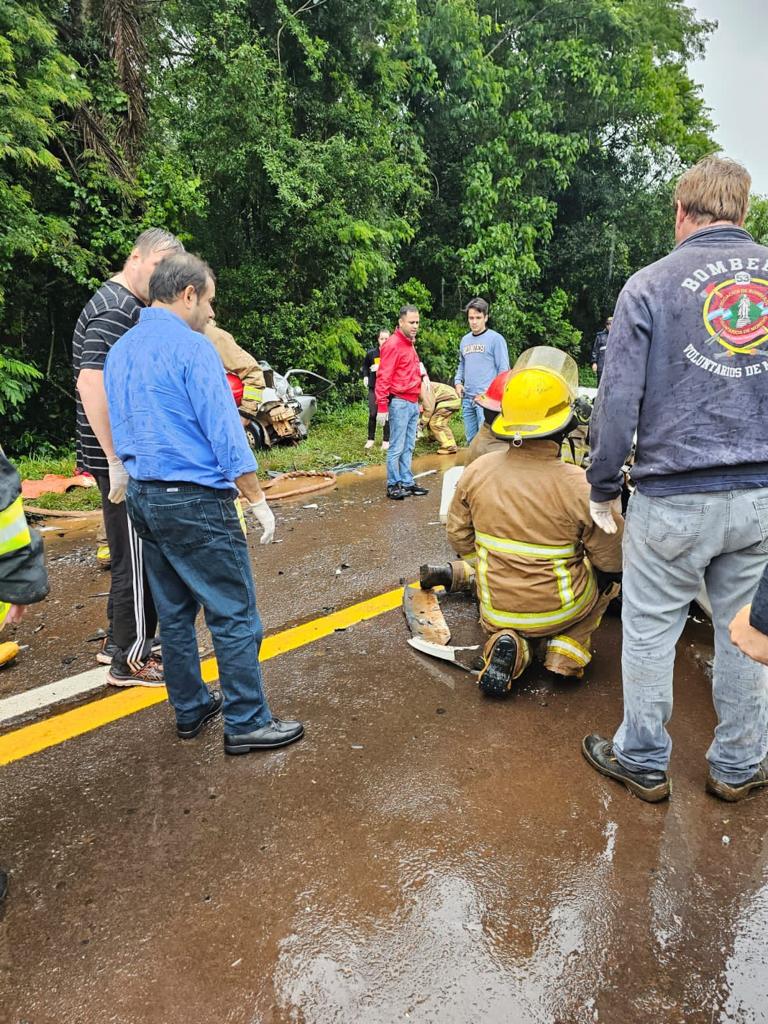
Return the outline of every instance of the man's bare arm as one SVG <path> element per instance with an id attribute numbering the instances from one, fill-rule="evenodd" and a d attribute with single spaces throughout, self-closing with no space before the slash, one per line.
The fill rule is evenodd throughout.
<path id="1" fill-rule="evenodd" d="M 115 458 L 115 453 L 109 418 L 107 399 L 104 384 L 104 375 L 102 370 L 96 369 L 82 369 L 78 375 L 76 386 L 80 396 L 87 419 L 107 458 Z"/>
<path id="2" fill-rule="evenodd" d="M 235 479 L 235 484 L 238 488 L 245 496 L 251 504 L 255 504 L 265 498 L 265 496 L 259 482 L 257 473 L 254 471 L 240 476 Z"/>

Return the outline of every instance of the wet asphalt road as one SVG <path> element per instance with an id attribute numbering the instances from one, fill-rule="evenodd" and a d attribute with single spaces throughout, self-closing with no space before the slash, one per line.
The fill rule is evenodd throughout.
<path id="1" fill-rule="evenodd" d="M 649 806 L 589 769 L 579 753 L 580 737 L 594 728 L 608 733 L 620 716 L 618 621 L 607 619 L 586 681 L 558 685 L 534 674 L 511 700 L 482 700 L 468 676 L 409 650 L 403 617 L 394 611 L 267 662 L 264 679 L 275 711 L 305 720 L 307 738 L 282 752 L 224 759 L 218 722 L 192 743 L 176 740 L 168 707 L 154 707 L 0 769 L 0 861 L 12 869 L 12 887 L 0 925 L 0 1024 L 172 1024 L 325 1024 L 413 1022 L 535 1024 L 768 1021 L 766 794 L 729 806 L 704 794 L 705 752 L 714 722 L 704 664 L 710 652 L 708 627 L 691 624 L 678 649 L 672 801 Z M 278 545 L 253 549 L 262 611 L 269 633 L 374 595 L 416 576 L 419 562 L 448 554 L 437 516 L 437 486 L 427 498 L 397 504 L 381 500 L 382 482 L 351 477 L 336 491 L 278 511 Z M 93 667 L 90 633 L 97 627 L 105 575 L 90 567 L 90 534 L 84 533 L 50 543 L 54 595 L 24 629 L 36 648 L 0 678 L 0 696 Z"/>

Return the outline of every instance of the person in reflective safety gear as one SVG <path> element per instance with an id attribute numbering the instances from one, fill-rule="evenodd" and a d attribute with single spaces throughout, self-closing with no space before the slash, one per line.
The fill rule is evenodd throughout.
<path id="1" fill-rule="evenodd" d="M 422 573 L 422 586 L 443 582 L 452 590 L 476 587 L 482 625 L 491 635 L 484 649 L 484 667 L 478 679 L 482 690 L 493 695 L 505 693 L 530 662 L 535 643 L 547 669 L 559 675 L 580 678 L 592 657 L 591 639 L 609 603 L 620 590 L 622 521 L 619 516 L 615 535 L 596 528 L 589 511 L 589 489 L 583 469 L 560 460 L 561 439 L 575 426 L 573 411 L 578 379 L 576 363 L 568 355 L 550 347 L 536 347 L 521 354 L 506 383 L 500 409 L 492 428 L 495 436 L 509 441 L 506 451 L 485 454 L 466 468 L 460 479 L 447 517 L 447 536 L 462 561 L 450 565 L 450 575 L 437 580 L 435 571 Z"/>
<path id="2" fill-rule="evenodd" d="M 28 526 L 22 506 L 21 485 L 18 473 L 5 456 L 0 446 L 0 632 L 5 625 L 14 626 L 23 619 L 28 605 L 42 601 L 48 592 L 49 586 L 44 557 L 43 540 L 39 533 Z M 19 652 L 19 644 L 12 642 L 0 642 L 0 666 L 12 661 Z M 0 867 L 0 906 L 4 901 L 8 888 L 8 874 Z"/>
<path id="3" fill-rule="evenodd" d="M 439 445 L 438 454 L 455 454 L 458 450 L 455 438 L 450 426 L 451 416 L 461 408 L 461 401 L 454 387 L 440 381 L 423 378 L 420 394 L 421 411 L 419 427 L 423 432 L 428 429 Z"/>
<path id="4" fill-rule="evenodd" d="M 235 397 L 242 415 L 255 416 L 258 412 L 266 385 L 264 373 L 256 358 L 239 346 L 231 333 L 223 330 L 212 320 L 204 327 L 204 334 L 213 345 L 220 357 L 228 374 L 232 374 L 242 382 L 242 388 Z"/>

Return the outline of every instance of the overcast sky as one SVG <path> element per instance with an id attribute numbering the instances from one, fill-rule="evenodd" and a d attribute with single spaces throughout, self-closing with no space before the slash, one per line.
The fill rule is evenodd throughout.
<path id="1" fill-rule="evenodd" d="M 748 168 L 753 180 L 753 192 L 768 196 L 768 94 L 766 71 L 767 44 L 764 30 L 768 6 L 768 0 L 687 0 L 687 5 L 695 10 L 701 18 L 719 21 L 719 26 L 710 38 L 705 59 L 690 65 L 691 78 L 703 86 L 703 97 L 717 126 L 715 137 L 725 154 L 739 160 Z"/>

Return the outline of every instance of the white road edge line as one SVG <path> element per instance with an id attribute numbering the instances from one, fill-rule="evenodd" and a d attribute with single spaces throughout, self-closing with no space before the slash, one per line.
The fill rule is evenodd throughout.
<path id="1" fill-rule="evenodd" d="M 26 714 L 40 710 L 49 706 L 101 688 L 106 688 L 107 666 L 100 666 L 84 673 L 41 686 L 17 695 L 0 700 L 0 725 Z"/>

